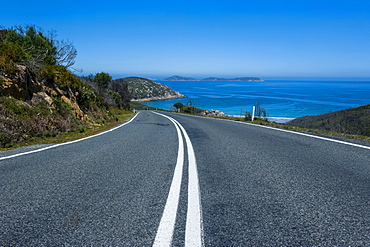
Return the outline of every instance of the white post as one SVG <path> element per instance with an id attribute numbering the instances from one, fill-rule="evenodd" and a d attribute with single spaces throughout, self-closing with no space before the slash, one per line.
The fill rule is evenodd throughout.
<path id="1" fill-rule="evenodd" d="M 254 120 L 255 112 L 255 106 L 253 106 L 252 113 L 252 122 Z"/>

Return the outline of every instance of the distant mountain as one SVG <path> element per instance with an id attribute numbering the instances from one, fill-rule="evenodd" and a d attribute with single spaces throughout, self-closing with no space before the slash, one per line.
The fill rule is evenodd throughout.
<path id="1" fill-rule="evenodd" d="M 202 79 L 202 81 L 227 81 L 227 79 L 225 78 L 211 77 L 206 78 Z"/>
<path id="2" fill-rule="evenodd" d="M 190 77 L 186 77 L 175 75 L 170 77 L 169 77 L 165 79 L 162 80 L 165 81 L 196 81 L 198 80 Z"/>
<path id="3" fill-rule="evenodd" d="M 255 82 L 261 81 L 259 82 L 265 81 L 257 77 L 239 77 L 241 78 L 230 79 L 233 81 L 257 81 Z"/>
<path id="4" fill-rule="evenodd" d="M 175 75 L 162 80 L 165 81 L 247 81 L 252 82 L 250 81 L 257 82 L 262 82 L 263 80 L 257 77 L 242 77 L 230 79 L 224 78 L 214 77 L 210 77 L 199 80 L 200 79 L 195 79 L 190 77 L 186 77 Z"/>

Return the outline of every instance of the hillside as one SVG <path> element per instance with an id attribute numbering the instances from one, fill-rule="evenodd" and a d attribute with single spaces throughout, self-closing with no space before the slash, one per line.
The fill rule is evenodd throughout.
<path id="1" fill-rule="evenodd" d="M 73 75 L 59 67 L 59 72 L 65 73 L 64 75 L 58 74 L 54 74 L 54 78 L 48 78 L 33 75 L 26 66 L 19 66 L 19 71 L 12 76 L 2 74 L 0 90 L 0 147 L 10 147 L 14 144 L 21 142 L 27 142 L 39 137 L 47 137 L 58 136 L 61 132 L 81 131 L 97 122 L 102 123 L 113 120 L 113 116 L 108 113 L 104 100 L 88 85 L 76 79 Z"/>
<path id="2" fill-rule="evenodd" d="M 140 101 L 159 100 L 172 99 L 184 97 L 185 96 L 177 92 L 166 86 L 152 80 L 138 77 L 129 77 L 121 79 L 117 79 L 127 83 L 129 92 L 131 93 L 132 100 L 136 101 Z"/>
<path id="3" fill-rule="evenodd" d="M 306 116 L 297 118 L 287 123 L 287 125 L 296 126 L 306 128 L 325 130 L 347 134 L 370 136 L 370 105 L 366 105 L 358 107 L 320 115 L 316 116 Z"/>
<path id="4" fill-rule="evenodd" d="M 69 43 L 56 41 L 46 36 L 34 26 L 22 27 L 0 30 L 0 147 L 11 147 L 16 144 L 29 142 L 38 138 L 55 137 L 68 132 L 83 132 L 88 128 L 95 125 L 99 125 L 117 120 L 108 110 L 108 104 L 91 86 L 80 80 L 67 69 L 74 64 L 74 59 L 77 53 L 75 48 Z"/>

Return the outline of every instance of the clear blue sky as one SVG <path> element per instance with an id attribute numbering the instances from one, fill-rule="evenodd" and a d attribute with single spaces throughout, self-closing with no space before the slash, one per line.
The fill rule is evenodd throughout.
<path id="1" fill-rule="evenodd" d="M 233 0 L 217 1 L 190 0 L 152 1 L 145 0 L 91 1 L 40 1 L 8 0 L 1 3 L 0 25 L 6 28 L 16 25 L 27 24 L 34 24 L 46 31 L 53 30 L 57 31 L 57 39 L 67 39 L 73 42 L 78 51 L 75 67 L 83 70 L 85 74 L 105 71 L 116 77 L 134 75 L 155 78 L 162 78 L 176 74 L 195 77 L 216 76 L 234 77 L 239 76 L 256 76 L 264 78 L 283 77 L 326 77 L 335 78 L 344 77 L 351 78 L 355 77 L 370 78 L 370 0 Z"/>

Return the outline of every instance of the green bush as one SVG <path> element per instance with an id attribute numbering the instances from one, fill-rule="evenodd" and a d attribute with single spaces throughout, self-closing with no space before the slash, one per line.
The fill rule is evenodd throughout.
<path id="1" fill-rule="evenodd" d="M 180 102 L 178 102 L 173 105 L 177 110 L 181 112 L 181 110 L 182 112 L 184 107 L 186 107 Z"/>
<path id="2" fill-rule="evenodd" d="M 7 109 L 8 110 L 18 117 L 23 118 L 28 118 L 33 115 L 33 109 L 29 106 L 13 98 L 3 97 L 1 97 L 0 100 L 0 104 L 4 105 Z"/>
<path id="3" fill-rule="evenodd" d="M 68 71 L 66 67 L 59 65 L 48 65 L 42 70 L 41 75 L 43 78 L 47 79 L 50 83 L 54 83 L 60 88 L 70 87 L 72 89 L 76 91 L 82 86 L 86 84 L 82 82 L 78 79 L 78 78 L 69 71 Z"/>
<path id="4" fill-rule="evenodd" d="M 247 111 L 245 114 L 244 120 L 247 121 L 252 121 L 252 117 L 251 113 Z"/>
<path id="5" fill-rule="evenodd" d="M 97 124 L 102 125 L 105 123 L 101 120 L 99 119 L 95 121 Z"/>

